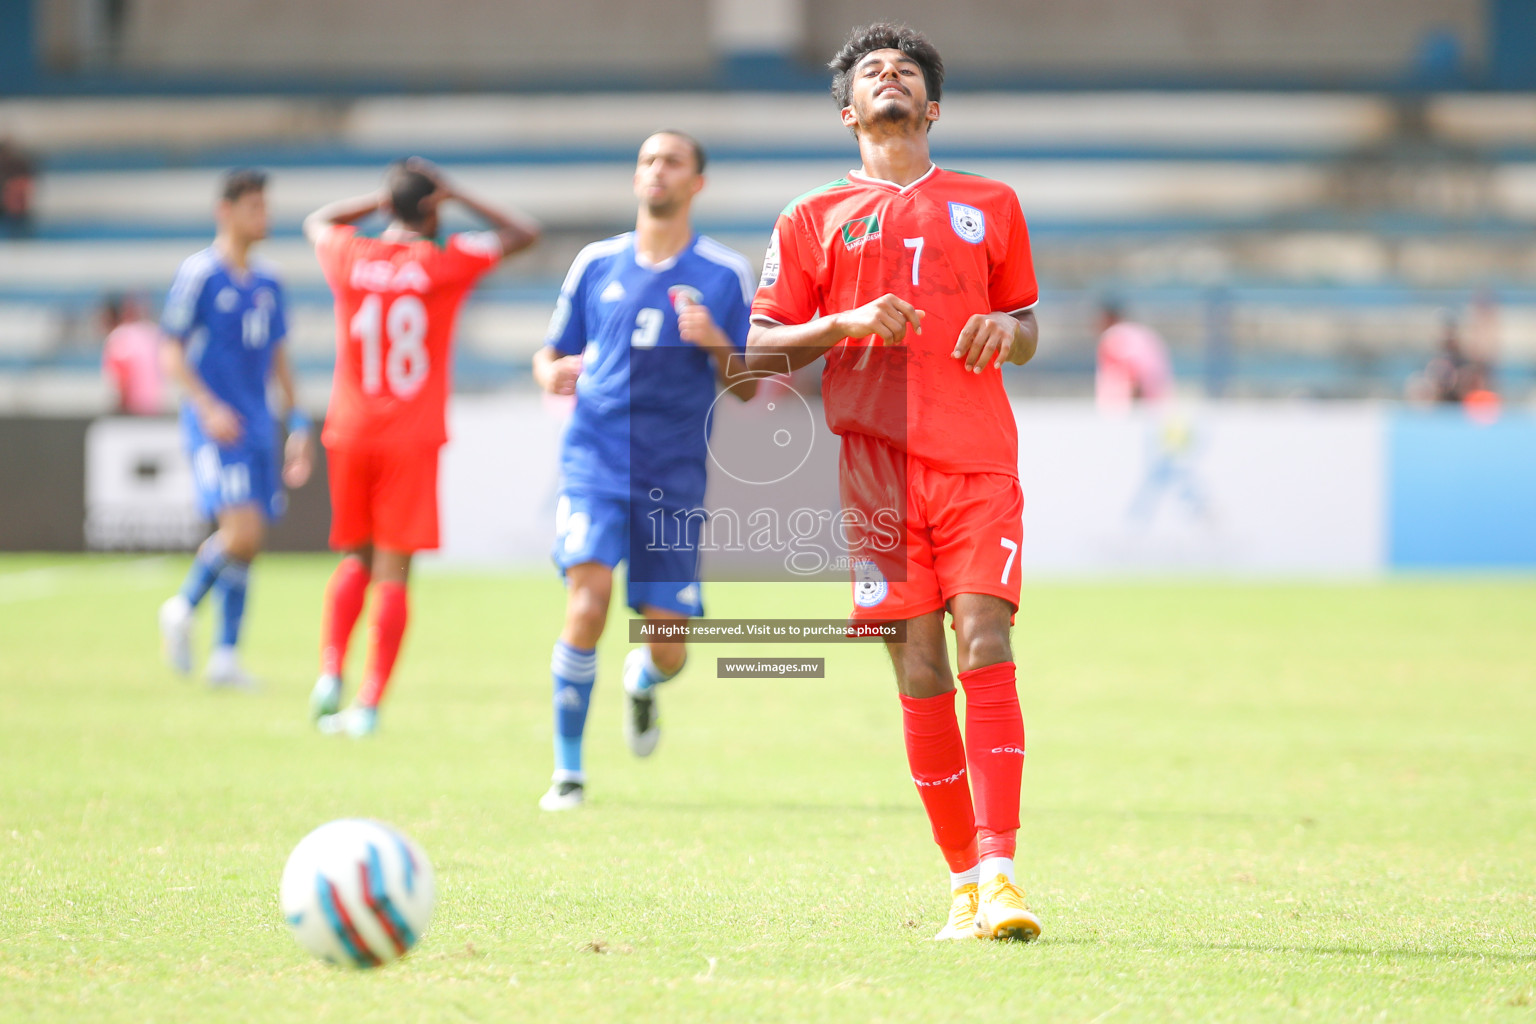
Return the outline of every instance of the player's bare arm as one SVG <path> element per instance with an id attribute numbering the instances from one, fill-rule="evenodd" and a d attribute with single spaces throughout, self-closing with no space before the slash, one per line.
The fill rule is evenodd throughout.
<path id="1" fill-rule="evenodd" d="M 561 355 L 554 347 L 546 346 L 538 350 L 533 357 L 533 373 L 536 381 L 544 392 L 555 395 L 573 395 L 582 369 L 582 355 Z"/>
<path id="2" fill-rule="evenodd" d="M 308 422 L 301 417 L 297 427 L 291 426 L 285 444 L 282 475 L 285 485 L 291 488 L 302 487 L 309 479 L 313 466 L 313 443 Z M 295 378 L 286 345 L 280 341 L 273 355 L 272 372 L 277 384 L 283 406 L 278 410 L 281 421 L 294 424 L 297 401 Z"/>
<path id="3" fill-rule="evenodd" d="M 1011 314 L 1000 312 L 972 315 L 957 338 L 952 358 L 963 360 L 967 370 L 978 373 L 988 366 L 996 368 L 1007 362 L 1022 366 L 1034 357 L 1038 343 L 1038 324 L 1032 309 Z"/>
<path id="4" fill-rule="evenodd" d="M 728 384 L 727 390 L 741 401 L 748 401 L 755 395 L 757 388 L 757 377 L 751 377 L 731 384 L 732 369 L 729 359 L 735 352 L 728 338 L 715 322 L 707 307 L 701 303 L 689 302 L 678 314 L 679 334 L 682 340 L 706 351 L 715 363 L 717 379 L 723 384 Z"/>
<path id="5" fill-rule="evenodd" d="M 382 188 L 363 195 L 334 201 L 326 204 L 308 215 L 303 222 L 303 231 L 307 240 L 313 245 L 317 245 L 325 231 L 333 226 L 351 224 L 361 220 L 376 212 L 389 214 L 390 204 L 388 192 Z"/>
<path id="6" fill-rule="evenodd" d="M 435 198 L 427 206 L 428 210 L 447 201 L 455 201 L 485 222 L 498 237 L 505 257 L 532 246 L 541 237 L 541 227 L 532 219 L 520 213 L 494 206 L 468 192 L 433 163 L 422 158 L 412 157 L 406 161 L 407 169 L 420 172 L 432 180 L 437 187 Z"/>
<path id="7" fill-rule="evenodd" d="M 759 370 L 783 367 L 783 357 L 788 357 L 790 369 L 797 369 L 812 362 L 844 338 L 863 338 L 877 335 L 885 345 L 899 344 L 905 340 L 909 328 L 921 334 L 921 322 L 926 313 L 898 296 L 888 293 L 869 303 L 854 309 L 824 316 L 801 325 L 773 325 L 755 324 L 750 330 L 747 344 L 749 369 Z"/>
<path id="8" fill-rule="evenodd" d="M 187 361 L 182 343 L 173 337 L 163 336 L 161 347 L 161 366 L 165 375 L 191 403 L 204 434 L 221 445 L 229 445 L 238 441 L 243 433 L 243 421 L 237 412 L 214 395 Z"/>

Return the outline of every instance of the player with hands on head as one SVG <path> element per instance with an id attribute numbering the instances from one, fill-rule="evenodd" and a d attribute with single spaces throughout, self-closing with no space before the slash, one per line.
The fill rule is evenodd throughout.
<path id="1" fill-rule="evenodd" d="M 900 696 L 909 768 L 950 872 L 951 914 L 937 938 L 1034 938 L 1041 927 L 1014 880 L 1024 738 L 1009 631 L 1020 597 L 1019 564 L 1023 501 L 1018 479 L 1017 429 L 999 370 L 1004 363 L 1024 364 L 1035 354 L 1038 332 L 1033 309 L 1038 297 L 1025 222 L 1015 193 L 1001 182 L 936 167 L 930 156 L 928 135 L 940 115 L 943 62 L 928 40 L 905 26 L 879 24 L 856 30 L 833 60 L 833 95 L 858 145 L 862 167 L 791 202 L 775 224 L 753 310 L 748 362 L 755 367 L 802 366 L 825 354 L 822 392 L 830 429 L 841 436 L 840 480 L 845 512 L 856 525 L 894 510 L 903 525 L 894 551 L 872 530 L 849 532 L 854 565 L 854 620 L 905 620 L 906 640 L 887 644 Z M 960 682 L 966 689 L 966 729 L 961 736 L 945 630 L 946 612 L 955 629 Z"/>
<path id="2" fill-rule="evenodd" d="M 183 261 L 162 312 L 161 363 L 165 376 L 181 393 L 180 417 L 201 511 L 218 525 L 200 547 L 179 592 L 161 605 L 159 619 L 163 650 L 170 665 L 184 676 L 192 671 L 191 635 L 194 610 L 211 590 L 221 594 L 220 620 L 205 672 L 210 685 L 250 690 L 255 682 L 240 663 L 237 650 L 245 610 L 250 567 L 264 543 L 267 525 L 281 515 L 287 503 L 282 484 L 295 489 L 306 482 L 313 466 L 309 423 L 296 404 L 296 387 L 286 345 L 287 323 L 283 287 L 274 267 L 253 258 L 250 250 L 269 234 L 264 172 L 240 168 L 224 175 L 216 211 L 217 233 L 212 245 Z M 268 380 L 277 381 L 280 406 L 275 412 L 268 404 Z M 288 428 L 279 471 L 278 423 Z"/>
<path id="3" fill-rule="evenodd" d="M 628 563 L 627 604 L 651 623 L 683 622 L 703 613 L 698 573 L 698 524 L 702 515 L 711 410 L 722 386 L 745 402 L 757 389 L 744 364 L 752 274 L 745 258 L 691 227 L 691 201 L 704 186 L 705 152 L 696 140 L 680 132 L 662 131 L 645 140 L 638 155 L 633 187 L 640 202 L 634 231 L 591 244 L 578 255 L 565 279 L 543 348 L 534 356 L 534 377 L 547 393 L 577 397 L 563 441 L 554 558 L 568 587 L 565 620 L 552 654 L 555 730 L 555 773 L 539 805 L 548 811 L 574 808 L 585 800 L 584 733 L 616 568 L 621 560 Z M 687 651 L 681 642 L 653 642 L 629 652 L 623 667 L 626 740 L 635 756 L 651 755 L 660 737 L 655 688 L 681 671 Z M 651 538 L 653 515 L 674 528 L 681 534 L 657 545 Z"/>
<path id="4" fill-rule="evenodd" d="M 427 160 L 413 158 L 389 167 L 382 189 L 328 204 L 308 215 L 303 226 L 335 298 L 337 354 L 332 395 L 321 438 L 326 448 L 333 515 L 330 545 L 343 554 L 324 595 L 320 674 L 311 695 L 311 712 L 322 732 L 366 736 L 377 729 L 379 705 L 389 683 L 408 621 L 407 582 L 413 554 L 439 546 L 438 471 L 440 449 L 447 440 L 446 409 L 451 383 L 451 352 L 459 309 L 476 282 L 506 257 L 530 246 L 539 238 L 539 226 L 523 215 L 497 207 L 465 190 Z M 353 706 L 339 711 L 349 641 L 371 587 L 373 615 L 367 668 Z M 439 242 L 440 212 L 453 202 L 484 222 L 489 230 L 451 234 Z M 389 219 L 379 238 L 362 236 L 353 225 L 376 212 Z"/>

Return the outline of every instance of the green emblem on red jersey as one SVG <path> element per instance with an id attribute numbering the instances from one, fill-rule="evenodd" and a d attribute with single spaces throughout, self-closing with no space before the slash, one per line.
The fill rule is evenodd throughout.
<path id="1" fill-rule="evenodd" d="M 881 230 L 877 214 L 870 215 L 846 222 L 841 229 L 841 238 L 847 249 L 851 250 L 879 236 Z"/>

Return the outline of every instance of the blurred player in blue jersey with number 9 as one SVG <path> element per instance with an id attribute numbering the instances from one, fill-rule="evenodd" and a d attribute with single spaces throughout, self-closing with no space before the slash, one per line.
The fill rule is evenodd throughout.
<path id="1" fill-rule="evenodd" d="M 742 359 L 755 280 L 743 256 L 691 228 L 691 203 L 704 185 L 705 154 L 697 140 L 678 131 L 653 134 L 639 150 L 633 188 L 640 202 L 635 230 L 588 246 L 577 256 L 564 282 L 544 347 L 534 358 L 534 375 L 546 393 L 577 396 L 575 410 L 563 441 L 555 558 L 569 589 L 565 622 L 553 654 L 556 772 L 540 806 L 549 811 L 575 807 L 585 799 L 582 740 L 596 669 L 596 647 L 605 625 L 616 564 L 627 561 L 627 603 L 649 621 L 683 621 L 702 614 L 698 576 L 697 531 L 685 529 L 662 544 L 654 543 L 652 522 L 699 523 L 704 498 L 710 411 L 723 384 L 744 402 L 756 392 L 755 379 L 729 379 L 746 368 Z M 631 652 L 624 663 L 625 731 L 632 753 L 648 757 L 659 737 L 654 687 L 679 673 L 686 655 L 682 643 L 650 643 Z"/>

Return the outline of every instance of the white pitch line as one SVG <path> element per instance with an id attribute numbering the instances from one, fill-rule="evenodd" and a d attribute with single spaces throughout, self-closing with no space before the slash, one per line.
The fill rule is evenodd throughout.
<path id="1" fill-rule="evenodd" d="M 116 583 L 126 578 L 132 585 L 132 589 L 146 588 L 156 583 L 145 570 L 158 569 L 165 561 L 164 556 L 150 556 L 106 567 L 88 564 L 44 567 L 0 574 L 0 604 L 17 603 L 51 597 L 75 588 L 70 585 L 81 577 L 88 577 L 89 581 Z"/>

